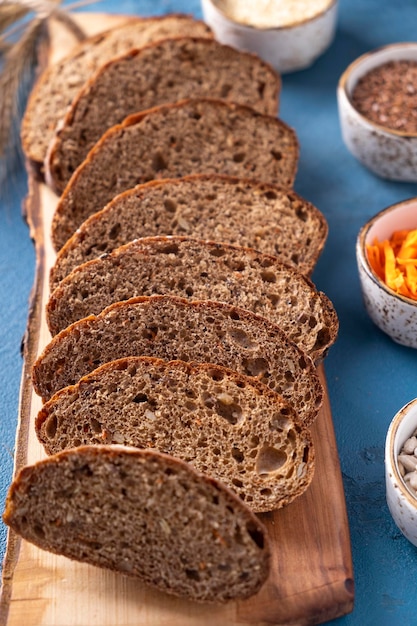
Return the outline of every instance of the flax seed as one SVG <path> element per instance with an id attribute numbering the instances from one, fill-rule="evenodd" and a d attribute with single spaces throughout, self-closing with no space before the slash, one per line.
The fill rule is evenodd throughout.
<path id="1" fill-rule="evenodd" d="M 359 112 L 370 120 L 376 123 L 401 132 L 417 134 L 417 62 L 409 60 L 399 60 L 385 63 L 375 68 L 363 76 L 358 82 L 353 91 L 352 98 L 352 104 Z"/>

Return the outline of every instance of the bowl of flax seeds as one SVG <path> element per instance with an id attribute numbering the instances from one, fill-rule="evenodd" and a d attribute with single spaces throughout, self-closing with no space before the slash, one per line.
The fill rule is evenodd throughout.
<path id="1" fill-rule="evenodd" d="M 371 51 L 358 58 L 347 68 L 340 78 L 337 90 L 338 109 L 342 135 L 345 144 L 349 150 L 363 165 L 382 178 L 400 181 L 417 182 L 417 42 L 392 44 Z"/>

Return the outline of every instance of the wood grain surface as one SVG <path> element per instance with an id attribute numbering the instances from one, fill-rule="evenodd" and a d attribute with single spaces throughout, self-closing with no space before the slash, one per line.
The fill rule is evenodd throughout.
<path id="1" fill-rule="evenodd" d="M 308 491 L 286 508 L 260 516 L 268 528 L 273 548 L 273 559 L 270 577 L 259 593 L 250 599 L 220 606 L 199 604 L 167 596 L 132 579 L 45 552 L 9 533 L 3 573 L 0 607 L 0 624 L 6 626 L 228 626 L 314 625 L 344 615 L 352 610 L 354 594 L 349 532 L 338 456 L 327 390 L 324 405 L 312 430 L 317 459 L 315 477 Z M 35 435 L 33 425 L 35 416 L 41 407 L 41 400 L 32 390 L 30 379 L 31 366 L 35 358 L 50 339 L 43 311 L 48 297 L 48 274 L 55 257 L 49 237 L 51 219 L 57 200 L 55 195 L 29 172 L 29 192 L 26 202 L 26 212 L 31 235 L 36 246 L 37 260 L 36 280 L 33 289 L 25 344 L 15 461 L 15 472 L 24 465 L 41 459 L 45 454 Z M 121 19 L 115 16 L 83 14 L 80 21 L 89 32 L 98 32 Z M 55 61 L 74 44 L 55 26 L 52 30 L 52 57 Z M 325 386 L 324 368 L 320 367 L 320 376 Z"/>

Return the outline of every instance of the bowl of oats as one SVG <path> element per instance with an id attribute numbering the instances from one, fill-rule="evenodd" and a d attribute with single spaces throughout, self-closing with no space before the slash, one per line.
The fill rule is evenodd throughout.
<path id="1" fill-rule="evenodd" d="M 403 534 L 413 545 L 417 546 L 417 398 L 412 400 L 402 407 L 394 417 L 388 429 L 385 447 L 385 475 L 387 504 L 394 521 Z"/>
<path id="2" fill-rule="evenodd" d="M 340 78 L 337 90 L 337 98 L 341 131 L 344 142 L 351 153 L 364 165 L 375 174 L 385 179 L 407 182 L 417 182 L 417 43 L 405 42 L 384 46 L 366 53 L 349 65 Z"/>
<path id="3" fill-rule="evenodd" d="M 336 29 L 338 4 L 337 0 L 275 0 L 260 0 L 256 2 L 243 2 L 239 0 L 201 0 L 203 18 L 213 31 L 216 39 L 235 48 L 255 53 L 270 64 L 280 73 L 289 73 L 307 68 L 328 49 L 334 38 Z"/>

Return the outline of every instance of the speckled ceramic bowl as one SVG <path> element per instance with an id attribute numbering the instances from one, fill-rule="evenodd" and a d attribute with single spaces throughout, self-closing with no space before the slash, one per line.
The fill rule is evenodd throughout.
<path id="1" fill-rule="evenodd" d="M 338 106 L 342 137 L 348 149 L 359 161 L 376 174 L 386 179 L 411 182 L 417 182 L 417 134 L 410 134 L 390 129 L 380 125 L 366 118 L 353 107 L 351 100 L 352 93 L 358 81 L 367 73 L 373 69 L 389 61 L 408 60 L 417 61 L 417 43 L 398 43 L 379 48 L 361 56 L 348 67 L 340 78 L 337 91 Z"/>
<path id="2" fill-rule="evenodd" d="M 400 473 L 398 462 L 398 456 L 406 440 L 413 434 L 417 427 L 417 399 L 414 399 L 403 407 L 393 418 L 387 433 L 385 449 L 385 466 L 386 496 L 388 507 L 397 526 L 408 540 L 417 547 L 417 499 L 408 489 Z"/>
<path id="3" fill-rule="evenodd" d="M 406 346 L 417 348 L 417 301 L 398 295 L 383 283 L 371 268 L 367 258 L 366 245 L 373 243 L 375 237 L 380 241 L 390 238 L 395 229 L 417 229 L 417 198 L 413 198 L 391 206 L 380 212 L 365 224 L 360 231 L 357 239 L 356 253 L 360 280 L 364 302 L 367 311 L 374 323 L 395 341 Z"/>
<path id="4" fill-rule="evenodd" d="M 227 16 L 218 6 L 215 0 L 201 0 L 204 19 L 212 29 L 216 38 L 222 43 L 227 44 L 239 49 L 254 52 L 270 64 L 280 73 L 288 73 L 306 68 L 328 49 L 334 38 L 337 20 L 337 0 L 330 0 L 326 9 L 316 14 L 312 18 L 283 27 L 263 28 L 238 23 Z"/>

